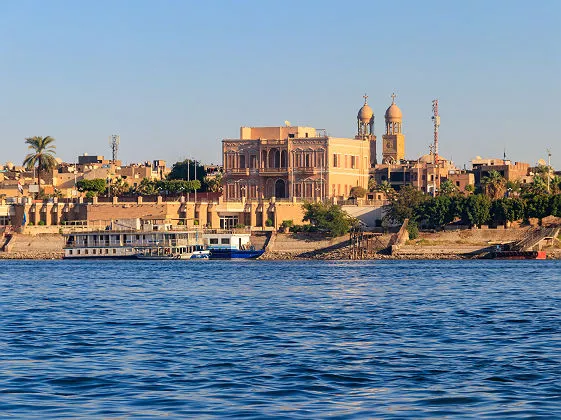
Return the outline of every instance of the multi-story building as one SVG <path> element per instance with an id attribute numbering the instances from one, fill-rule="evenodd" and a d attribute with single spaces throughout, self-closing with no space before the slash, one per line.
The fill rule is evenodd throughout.
<path id="1" fill-rule="evenodd" d="M 254 199 L 300 199 L 309 200 L 333 198 L 347 198 L 353 186 L 367 187 L 371 160 L 370 155 L 371 136 L 365 135 L 354 139 L 329 137 L 323 130 L 299 126 L 287 126 L 283 127 L 240 127 L 240 139 L 223 139 L 224 176 L 223 181 L 225 200 Z"/>

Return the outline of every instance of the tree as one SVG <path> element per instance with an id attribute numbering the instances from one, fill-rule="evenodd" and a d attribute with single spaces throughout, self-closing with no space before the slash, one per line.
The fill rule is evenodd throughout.
<path id="1" fill-rule="evenodd" d="M 110 193 L 115 196 L 121 196 L 127 193 L 132 189 L 126 181 L 123 178 L 119 177 L 113 181 L 110 185 Z"/>
<path id="2" fill-rule="evenodd" d="M 427 199 L 427 196 L 421 191 L 410 185 L 406 185 L 399 191 L 392 202 L 388 206 L 388 211 L 384 217 L 395 223 L 403 223 L 405 219 L 414 220 L 418 214 L 418 207 Z"/>
<path id="3" fill-rule="evenodd" d="M 376 181 L 374 177 L 370 177 L 368 183 L 368 190 L 369 192 L 373 192 L 376 191 L 377 185 Z"/>
<path id="4" fill-rule="evenodd" d="M 454 194 L 457 193 L 458 189 L 451 180 L 446 179 L 448 180 L 443 181 L 440 185 L 439 195 L 442 195 L 449 196 Z"/>
<path id="5" fill-rule="evenodd" d="M 206 187 L 206 191 L 213 192 L 221 192 L 222 190 L 222 173 L 219 173 L 213 176 L 205 176 L 204 180 L 204 184 Z"/>
<path id="6" fill-rule="evenodd" d="M 527 197 L 526 202 L 526 218 L 537 218 L 541 221 L 542 218 L 546 217 L 551 214 L 550 199 L 548 195 L 544 194 L 538 194 L 531 196 Z"/>
<path id="7" fill-rule="evenodd" d="M 491 170 L 488 175 L 482 178 L 481 183 L 484 192 L 489 198 L 493 199 L 497 199 L 503 197 L 505 192 L 506 181 L 502 175 L 497 171 Z"/>
<path id="8" fill-rule="evenodd" d="M 135 193 L 142 196 L 151 195 L 156 195 L 158 192 L 156 185 L 156 182 L 147 178 L 143 178 L 139 185 L 135 188 Z"/>
<path id="9" fill-rule="evenodd" d="M 367 192 L 365 188 L 358 186 L 354 186 L 356 187 L 352 187 L 349 194 L 351 198 L 364 198 Z"/>
<path id="10" fill-rule="evenodd" d="M 170 172 L 168 176 L 168 180 L 187 180 L 191 181 L 196 180 L 203 181 L 206 175 L 205 169 L 198 161 L 189 159 L 185 159 L 184 161 L 174 163 Z"/>
<path id="11" fill-rule="evenodd" d="M 507 197 L 492 201 L 490 212 L 492 220 L 499 224 L 506 224 L 507 222 L 511 222 L 524 218 L 525 204 L 523 200 L 517 197 Z"/>
<path id="12" fill-rule="evenodd" d="M 464 200 L 461 217 L 463 222 L 472 226 L 477 226 L 479 227 L 489 221 L 490 215 L 491 200 L 486 195 L 479 194 L 471 195 Z"/>
<path id="13" fill-rule="evenodd" d="M 551 210 L 551 215 L 558 217 L 561 217 L 561 194 L 556 194 L 551 198 L 551 202 L 550 206 Z"/>
<path id="14" fill-rule="evenodd" d="M 201 184 L 199 180 L 194 180 L 188 181 L 177 179 L 173 180 L 161 180 L 156 182 L 156 186 L 157 190 L 164 192 L 166 194 L 180 194 L 197 190 L 200 190 Z"/>
<path id="15" fill-rule="evenodd" d="M 416 212 L 415 219 L 422 221 L 430 228 L 441 228 L 453 221 L 456 216 L 456 206 L 454 206 L 452 198 L 446 195 L 440 195 L 436 197 L 431 197 L 419 205 Z"/>
<path id="16" fill-rule="evenodd" d="M 86 192 L 88 197 L 96 196 L 105 192 L 107 188 L 107 184 L 105 179 L 97 178 L 92 180 L 84 179 L 80 180 L 76 182 L 76 188 L 81 192 Z"/>
<path id="17" fill-rule="evenodd" d="M 28 149 L 33 150 L 24 158 L 23 165 L 29 170 L 37 166 L 37 183 L 40 190 L 40 177 L 41 171 L 46 171 L 51 170 L 57 167 L 58 163 L 54 157 L 55 149 L 54 143 L 55 139 L 49 136 L 44 137 L 38 136 L 25 138 L 25 142 L 28 146 Z"/>
<path id="18" fill-rule="evenodd" d="M 396 190 L 394 189 L 388 181 L 383 181 L 382 183 L 376 186 L 376 190 L 384 193 L 387 200 L 394 200 L 397 194 Z"/>
<path id="19" fill-rule="evenodd" d="M 507 196 L 509 197 L 513 195 L 517 197 L 520 193 L 521 189 L 521 182 L 518 180 L 510 180 L 506 182 L 506 186 Z"/>
<path id="20" fill-rule="evenodd" d="M 323 231 L 335 237 L 343 235 L 348 232 L 356 224 L 356 220 L 350 216 L 338 205 L 327 203 L 313 203 L 309 202 L 303 204 L 304 213 L 303 221 L 307 221 L 319 231 Z"/>

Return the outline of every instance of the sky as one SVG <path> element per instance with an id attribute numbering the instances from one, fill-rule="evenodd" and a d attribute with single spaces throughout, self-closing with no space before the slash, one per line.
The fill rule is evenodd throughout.
<path id="1" fill-rule="evenodd" d="M 551 153 L 552 166 L 561 167 L 561 1 L 476 0 L 464 1 L 307 1 L 71 0 L 1 0 L 0 11 L 0 162 L 21 163 L 27 152 L 25 137 L 50 135 L 56 139 L 57 156 L 70 163 L 83 153 L 110 156 L 109 137 L 120 134 L 119 158 L 125 163 L 164 159 L 170 164 L 190 157 L 206 163 L 221 163 L 221 139 L 239 137 L 239 126 L 279 126 L 285 123 L 326 129 L 330 136 L 353 137 L 356 132 L 356 115 L 366 92 L 376 117 L 376 135 L 383 135 L 383 116 L 394 91 L 402 111 L 407 158 L 414 159 L 428 152 L 433 135 L 431 101 L 438 98 L 441 118 L 440 154 L 462 167 L 476 156 L 502 158 L 504 151 L 510 160 L 534 163 Z"/>

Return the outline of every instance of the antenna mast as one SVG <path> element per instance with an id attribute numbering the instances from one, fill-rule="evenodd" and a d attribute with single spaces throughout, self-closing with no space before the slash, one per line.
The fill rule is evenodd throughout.
<path id="1" fill-rule="evenodd" d="M 433 114 L 432 118 L 434 126 L 434 142 L 433 146 L 434 158 L 434 164 L 438 164 L 439 159 L 438 144 L 438 134 L 440 123 L 440 117 L 438 113 L 438 99 L 432 100 L 432 106 Z"/>
<path id="2" fill-rule="evenodd" d="M 112 152 L 112 162 L 114 165 L 117 159 L 119 143 L 120 143 L 120 136 L 118 135 L 112 135 L 110 138 L 110 144 Z"/>
<path id="3" fill-rule="evenodd" d="M 549 194 L 550 192 L 550 183 L 551 165 L 551 153 L 550 149 L 547 149 L 548 158 L 547 175 L 547 190 Z"/>

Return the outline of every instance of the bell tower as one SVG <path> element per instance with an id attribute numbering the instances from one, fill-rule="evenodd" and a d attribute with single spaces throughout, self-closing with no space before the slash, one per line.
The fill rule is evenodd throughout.
<path id="1" fill-rule="evenodd" d="M 397 163 L 405 158 L 405 138 L 402 132 L 402 112 L 396 104 L 395 102 L 396 94 L 391 94 L 392 102 L 386 111 L 385 116 L 385 122 L 386 128 L 385 133 L 382 137 L 383 141 L 382 147 L 383 163 Z"/>
<path id="2" fill-rule="evenodd" d="M 375 119 L 373 111 L 367 102 L 368 95 L 363 95 L 364 101 L 364 105 L 360 109 L 357 115 L 357 134 L 354 139 L 368 140 L 370 147 L 370 166 L 373 167 L 377 164 L 376 151 L 376 137 L 374 134 L 374 123 Z"/>

